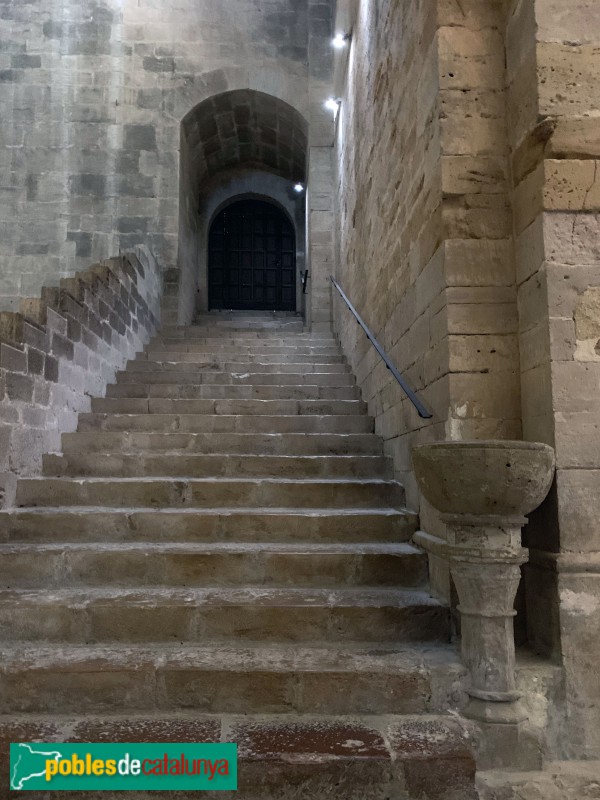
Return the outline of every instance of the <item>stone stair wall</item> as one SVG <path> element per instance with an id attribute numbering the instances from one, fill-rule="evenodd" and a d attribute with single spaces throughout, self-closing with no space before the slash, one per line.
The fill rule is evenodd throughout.
<path id="1" fill-rule="evenodd" d="M 119 369 L 154 336 L 159 322 L 163 284 L 161 272 L 155 260 L 145 248 L 137 247 L 135 251 L 103 262 L 60 282 L 59 287 L 44 287 L 39 298 L 22 299 L 19 312 L 0 312 L 0 507 L 12 505 L 17 476 L 37 474 L 41 470 L 43 454 L 60 448 L 60 434 L 76 429 L 78 413 L 90 410 L 90 397 L 101 397 Z"/>

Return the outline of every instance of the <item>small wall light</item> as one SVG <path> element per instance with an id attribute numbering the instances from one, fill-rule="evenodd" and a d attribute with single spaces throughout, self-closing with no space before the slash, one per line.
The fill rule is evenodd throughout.
<path id="1" fill-rule="evenodd" d="M 325 107 L 329 110 L 336 114 L 338 112 L 341 100 L 337 98 L 329 97 L 325 103 Z"/>
<path id="2" fill-rule="evenodd" d="M 350 35 L 343 33 L 337 33 L 332 40 L 332 46 L 337 49 L 341 49 L 347 46 L 350 39 Z"/>
<path id="3" fill-rule="evenodd" d="M 294 189 L 297 193 L 301 193 L 304 191 L 304 187 L 302 183 L 296 183 L 294 187 Z"/>

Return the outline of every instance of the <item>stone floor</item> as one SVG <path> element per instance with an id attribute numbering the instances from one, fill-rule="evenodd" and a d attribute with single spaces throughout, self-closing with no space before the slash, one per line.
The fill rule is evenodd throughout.
<path id="1" fill-rule="evenodd" d="M 600 796 L 600 761 L 571 761 L 549 763 L 542 772 L 517 772 L 511 773 L 496 771 L 480 773 L 477 780 L 477 784 L 481 800 L 598 800 Z"/>

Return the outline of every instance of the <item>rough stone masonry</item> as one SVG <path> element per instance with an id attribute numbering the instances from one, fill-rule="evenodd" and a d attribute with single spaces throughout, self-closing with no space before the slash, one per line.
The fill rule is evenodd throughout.
<path id="1" fill-rule="evenodd" d="M 519 634 L 536 651 L 565 666 L 565 699 L 558 711 L 562 725 L 556 746 L 561 757 L 598 758 L 600 754 L 600 685 L 597 679 L 600 633 L 600 515 L 597 501 L 600 476 L 599 357 L 600 214 L 599 137 L 600 18 L 594 1 L 518 0 L 439 0 L 435 2 L 345 3 L 339 9 L 346 25 L 352 25 L 352 43 L 340 66 L 344 88 L 335 144 L 337 170 L 338 278 L 385 347 L 434 412 L 432 423 L 421 421 L 339 300 L 335 299 L 335 325 L 389 453 L 415 507 L 420 504 L 423 529 L 444 537 L 444 525 L 417 493 L 410 452 L 413 444 L 443 439 L 521 438 L 548 443 L 557 450 L 557 477 L 549 498 L 534 516 L 524 536 L 530 552 L 517 619 Z M 433 590 L 450 603 L 454 595 L 447 564 L 433 552 L 429 555 Z"/>
<path id="2" fill-rule="evenodd" d="M 303 255 L 310 273 L 304 318 L 312 333 L 335 331 L 400 481 L 424 531 L 444 539 L 446 526 L 418 492 L 411 459 L 414 444 L 447 439 L 522 439 L 550 444 L 556 451 L 557 474 L 549 496 L 523 534 L 530 553 L 517 603 L 517 642 L 562 672 L 547 708 L 547 759 L 600 759 L 600 517 L 597 498 L 600 490 L 600 26 L 597 0 L 194 0 L 0 0 L 0 311 L 0 470 L 7 499 L 17 474 L 36 471 L 43 451 L 58 448 L 58 432 L 71 429 L 92 394 L 102 394 L 115 369 L 154 332 L 163 298 L 163 322 L 189 324 L 207 291 L 203 249 L 209 217 L 199 214 L 241 189 L 292 204 L 284 184 L 301 179 L 306 184 Z M 333 273 L 397 365 L 434 413 L 432 422 L 420 420 L 328 283 Z M 456 604 L 448 561 L 433 551 L 429 555 L 431 590 L 444 604 Z M 351 36 L 335 57 L 330 41 L 335 29 Z M 323 105 L 329 95 L 342 101 L 336 118 Z M 135 261 L 118 256 L 144 244 Z"/>

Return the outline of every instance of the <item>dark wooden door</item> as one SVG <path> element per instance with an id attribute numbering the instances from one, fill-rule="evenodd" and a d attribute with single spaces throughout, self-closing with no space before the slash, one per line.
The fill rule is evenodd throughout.
<path id="1" fill-rule="evenodd" d="M 269 310 L 296 310 L 296 266 L 295 233 L 292 225 L 281 210 L 268 202 L 248 199 L 236 202 L 228 206 L 217 215 L 210 229 L 208 261 L 209 305 L 211 309 Z"/>

